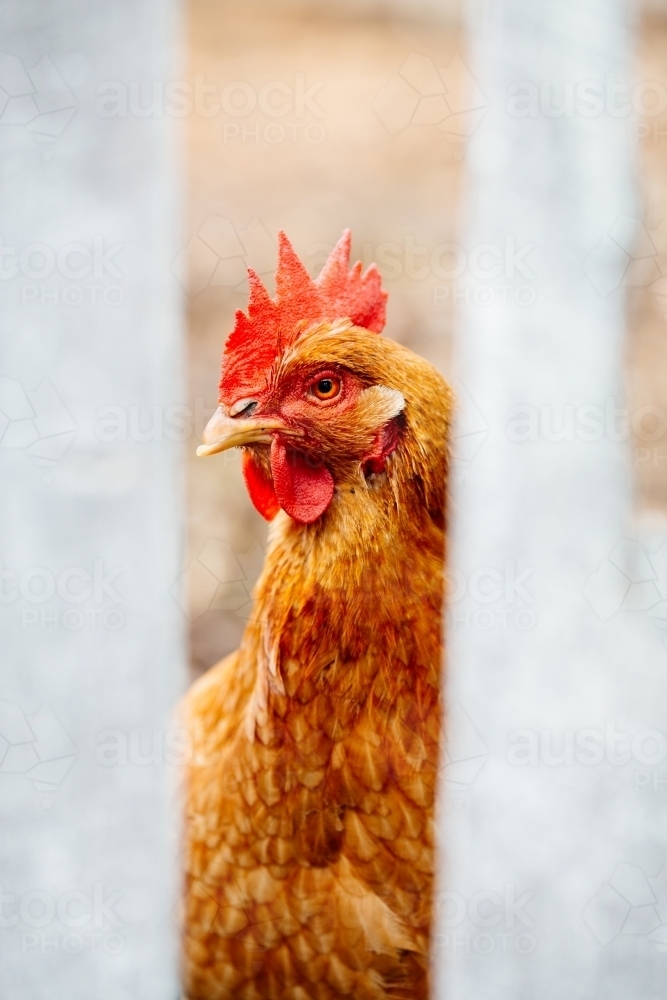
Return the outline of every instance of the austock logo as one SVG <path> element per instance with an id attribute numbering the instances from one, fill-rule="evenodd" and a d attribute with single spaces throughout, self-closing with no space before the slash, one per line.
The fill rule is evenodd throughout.
<path id="1" fill-rule="evenodd" d="M 222 141 L 271 145 L 304 142 L 311 145 L 320 143 L 326 139 L 326 131 L 320 120 L 325 114 L 316 99 L 325 81 L 308 81 L 304 73 L 296 73 L 291 82 L 273 80 L 259 84 L 240 79 L 221 85 L 216 82 L 207 82 L 202 73 L 195 73 L 193 83 L 182 80 L 143 82 L 107 81 L 98 87 L 95 111 L 102 119 L 134 117 L 140 119 L 171 117 L 179 119 L 194 115 L 204 119 L 223 118 Z"/>
<path id="2" fill-rule="evenodd" d="M 245 552 L 236 551 L 228 542 L 215 538 L 208 538 L 196 558 L 192 560 L 174 584 L 172 594 L 188 618 L 193 621 L 207 610 L 232 611 L 243 620 L 250 620 L 253 612 L 252 588 L 262 569 L 265 552 L 256 540 Z"/>
<path id="3" fill-rule="evenodd" d="M 69 771 L 77 756 L 77 750 L 51 708 L 44 703 L 34 715 L 26 715 L 20 706 L 8 701 L 0 701 L 0 775 L 22 774 L 32 782 L 35 789 L 43 793 L 55 793 Z M 49 796 L 42 799 L 43 808 L 50 808 L 54 799 Z"/>
<path id="4" fill-rule="evenodd" d="M 620 539 L 611 552 L 603 561 L 597 571 L 588 578 L 583 589 L 583 595 L 599 619 L 604 622 L 619 612 L 644 612 L 659 630 L 667 630 L 667 539 L 659 536 L 656 541 L 642 544 L 637 540 L 629 538 Z"/>
<path id="5" fill-rule="evenodd" d="M 647 228 L 639 219 L 628 216 L 620 216 L 590 252 L 583 263 L 584 272 L 595 289 L 604 298 L 621 288 L 642 289 L 651 295 L 663 319 L 667 321 L 667 216 L 654 228 Z"/>
<path id="6" fill-rule="evenodd" d="M 98 233 L 86 238 L 86 242 L 73 242 L 55 245 L 43 242 L 17 246 L 8 245 L 0 235 L 0 282 L 16 282 L 21 292 L 22 305 L 62 306 L 79 307 L 83 305 L 102 306 L 121 306 L 126 298 L 120 282 L 125 278 L 115 258 L 125 248 L 121 242 L 109 243 L 103 234 Z"/>
<path id="7" fill-rule="evenodd" d="M 465 795 L 470 789 L 489 755 L 489 750 L 461 705 L 453 702 L 449 707 L 446 715 L 441 752 L 441 767 L 445 784 L 451 795 L 451 800 L 455 808 L 461 808 L 465 800 Z"/>
<path id="8" fill-rule="evenodd" d="M 533 932 L 534 922 L 527 910 L 534 892 L 518 891 L 514 883 L 506 883 L 502 888 L 479 891 L 468 897 L 456 891 L 440 891 L 434 899 L 434 947 L 436 952 L 485 956 L 496 954 L 513 954 L 520 957 L 534 952 L 539 942 Z"/>
<path id="9" fill-rule="evenodd" d="M 0 53 L 0 125 L 24 126 L 39 143 L 52 144 L 61 136 L 76 110 L 76 101 L 50 58 L 46 55 L 32 68 L 26 67 L 18 57 Z"/>
<path id="10" fill-rule="evenodd" d="M 389 132 L 394 135 L 411 125 L 433 126 L 444 133 L 449 142 L 459 143 L 470 136 L 481 120 L 489 103 L 460 58 L 456 55 L 444 69 L 438 69 L 429 57 L 412 53 L 377 95 L 373 103 L 374 110 Z"/>
<path id="11" fill-rule="evenodd" d="M 473 628 L 485 631 L 494 628 L 516 628 L 522 631 L 532 630 L 537 624 L 537 616 L 532 607 L 537 601 L 525 587 L 534 571 L 531 567 L 519 567 L 514 560 L 505 560 L 503 569 L 493 566 L 478 567 L 466 575 L 456 566 L 448 567 L 446 576 L 447 588 L 447 624 L 452 630 Z"/>
<path id="12" fill-rule="evenodd" d="M 667 459 L 667 455 L 659 455 L 657 443 L 667 435 L 667 413 L 659 407 L 649 404 L 630 411 L 627 406 L 619 406 L 614 396 L 607 396 L 602 403 L 558 404 L 519 404 L 512 407 L 507 414 L 506 435 L 512 443 L 520 444 L 542 440 L 550 443 L 569 442 L 593 443 L 606 439 L 616 443 L 632 440 L 642 443 L 635 446 L 635 463 L 638 464 L 650 457 L 650 444 L 661 458 Z"/>
<path id="13" fill-rule="evenodd" d="M 629 936 L 647 939 L 660 953 L 667 954 L 667 865 L 654 878 L 649 878 L 639 865 L 622 862 L 616 868 L 610 877 L 593 896 L 582 913 L 584 921 L 600 945 L 606 946 L 620 937 Z"/>
<path id="14" fill-rule="evenodd" d="M 455 382 L 453 386 L 457 403 L 452 433 L 452 465 L 451 478 L 454 483 L 462 482 L 472 462 L 484 444 L 489 432 L 489 425 L 482 413 L 464 386 L 459 382 Z"/>
<path id="15" fill-rule="evenodd" d="M 84 892 L 80 888 L 67 890 L 58 894 L 38 889 L 27 892 L 21 895 L 4 890 L 9 887 L 0 885 L 0 927 L 6 940 L 14 933 L 19 932 L 21 949 L 24 954 L 51 954 L 62 952 L 72 955 L 85 951 L 103 951 L 111 955 L 119 954 L 125 946 L 124 937 L 118 932 L 123 925 L 114 908 L 122 898 L 122 892 L 108 893 L 102 883 L 95 883 L 89 891 Z"/>
<path id="16" fill-rule="evenodd" d="M 607 233 L 603 234 L 598 245 L 591 250 L 583 264 L 584 273 L 597 292 L 604 297 L 621 287 L 646 287 L 663 296 L 662 287 L 665 283 L 660 281 L 662 275 L 658 252 L 652 237 L 639 220 L 629 216 L 619 216 Z M 662 227 L 667 227 L 667 218 L 654 234 L 659 234 Z"/>
<path id="17" fill-rule="evenodd" d="M 628 82 L 606 73 L 604 79 L 574 80 L 562 80 L 557 83 L 553 80 L 531 81 L 516 81 L 509 86 L 506 108 L 509 116 L 518 119 L 543 117 L 549 119 L 563 118 L 568 119 L 578 118 L 589 120 L 604 116 L 614 119 L 635 118 L 635 135 L 637 140 L 653 137 L 654 142 L 667 135 L 667 131 L 652 119 L 660 118 L 667 107 L 667 90 L 661 82 L 648 80 L 638 81 L 631 87 Z"/>
<path id="18" fill-rule="evenodd" d="M 536 244 L 520 243 L 511 233 L 494 243 L 488 242 L 466 247 L 458 243 L 442 242 L 435 245 L 425 237 L 422 244 L 422 238 L 413 233 L 404 233 L 396 238 L 376 243 L 364 243 L 361 248 L 364 267 L 376 262 L 386 284 L 395 281 L 426 283 L 432 289 L 434 306 L 442 308 L 446 304 L 463 304 L 489 307 L 496 303 L 512 302 L 521 307 L 532 306 L 538 297 L 534 284 L 535 277 L 530 256 Z M 333 244 L 317 243 L 310 248 L 311 259 L 310 264 L 311 273 L 316 273 L 326 260 L 323 250 L 331 251 Z"/>
<path id="19" fill-rule="evenodd" d="M 663 762 L 667 756 L 667 739 L 664 733 L 654 729 L 644 729 L 632 732 L 616 728 L 614 721 L 608 721 L 604 727 L 591 727 L 576 729 L 567 729 L 556 732 L 546 729 L 541 730 L 517 729 L 509 734 L 506 755 L 508 762 L 514 766 L 571 767 L 577 765 L 592 767 L 605 763 L 614 767 L 624 767 L 630 764 L 639 764 L 645 767 L 655 767 Z M 645 772 L 638 772 L 635 781 L 636 789 L 649 784 L 649 775 Z M 660 779 L 661 784 L 667 784 L 666 779 Z"/>
<path id="20" fill-rule="evenodd" d="M 274 273 L 277 254 L 276 244 L 258 218 L 254 217 L 245 228 L 235 228 L 230 220 L 210 213 L 200 228 L 173 262 L 172 269 L 185 290 L 192 298 L 208 286 L 232 288 L 245 291 L 247 278 L 247 267 L 251 266 L 259 275 Z"/>
<path id="21" fill-rule="evenodd" d="M 70 631 L 105 629 L 115 631 L 125 626 L 125 616 L 118 606 L 123 604 L 123 599 L 115 588 L 117 577 L 123 572 L 121 567 L 105 568 L 104 559 L 94 558 L 89 568 L 81 566 L 70 566 L 55 572 L 43 566 L 35 566 L 19 569 L 7 567 L 0 558 L 0 605 L 13 606 L 19 611 L 23 630 Z"/>
<path id="22" fill-rule="evenodd" d="M 76 435 L 77 426 L 51 383 L 45 378 L 34 391 L 26 391 L 18 381 L 5 377 L 0 377 L 0 449 L 23 451 L 32 458 L 36 465 L 46 470 L 52 470 L 61 459 Z M 44 482 L 48 485 L 53 478 L 45 471 Z"/>

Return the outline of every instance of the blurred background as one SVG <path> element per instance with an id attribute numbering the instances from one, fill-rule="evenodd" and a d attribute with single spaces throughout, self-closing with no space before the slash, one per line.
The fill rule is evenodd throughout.
<path id="1" fill-rule="evenodd" d="M 475 285 L 490 263 L 463 251 L 461 230 L 466 142 L 482 119 L 489 102 L 468 70 L 461 7 L 456 3 L 249 2 L 240 5 L 222 0 L 191 0 L 187 7 L 187 75 L 196 106 L 186 118 L 187 206 L 183 252 L 175 263 L 186 294 L 190 404 L 197 434 L 216 406 L 220 353 L 237 308 L 246 308 L 245 265 L 255 267 L 273 292 L 277 231 L 283 228 L 314 277 L 345 226 L 353 230 L 353 259 L 378 262 L 389 296 L 387 334 L 427 358 L 453 382 L 452 333 L 457 308 L 484 294 Z M 667 514 L 667 5 L 655 2 L 641 10 L 633 106 L 641 200 L 635 220 L 611 237 L 628 254 L 624 281 L 628 291 L 627 398 L 635 440 L 632 450 L 636 510 L 655 522 Z M 250 606 L 250 591 L 262 565 L 266 525 L 251 505 L 242 482 L 239 452 L 228 452 L 206 460 L 194 458 L 194 441 L 188 441 L 188 538 L 184 580 L 193 676 L 237 647 Z M 535 259 L 528 247 L 501 248 L 518 260 L 506 294 L 529 307 L 535 295 Z M 486 433 L 483 412 L 466 430 L 471 449 Z M 555 118 L 566 94 L 547 93 L 546 113 Z M 589 272 L 595 282 L 595 257 Z"/>

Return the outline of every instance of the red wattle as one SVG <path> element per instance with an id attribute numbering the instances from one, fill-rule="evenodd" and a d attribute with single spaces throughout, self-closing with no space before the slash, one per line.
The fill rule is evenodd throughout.
<path id="1" fill-rule="evenodd" d="M 308 524 L 317 520 L 329 506 L 334 492 L 334 479 L 325 465 L 311 465 L 302 453 L 289 450 L 274 437 L 271 447 L 271 466 L 274 490 L 281 508 L 297 522 Z"/>
<path id="2" fill-rule="evenodd" d="M 255 460 L 251 452 L 244 450 L 242 460 L 242 471 L 252 503 L 261 515 L 267 520 L 272 520 L 281 508 L 271 480 L 265 473 L 263 469 Z"/>

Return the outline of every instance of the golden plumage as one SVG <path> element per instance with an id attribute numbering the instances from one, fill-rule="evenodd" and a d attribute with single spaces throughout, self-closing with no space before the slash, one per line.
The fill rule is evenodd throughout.
<path id="1" fill-rule="evenodd" d="M 433 810 L 441 725 L 441 673 L 446 440 L 451 411 L 451 391 L 431 366 L 397 344 L 345 323 L 321 324 L 303 336 L 278 363 L 272 377 L 276 383 L 322 362 L 356 373 L 366 387 L 381 386 L 405 402 L 397 421 L 398 442 L 382 473 L 365 473 L 358 452 L 387 419 L 388 393 L 362 394 L 363 404 L 331 419 L 320 445 L 335 482 L 333 501 L 313 524 L 298 524 L 281 511 L 272 525 L 264 570 L 257 586 L 255 611 L 239 649 L 205 674 L 190 690 L 182 710 L 194 749 L 187 784 L 184 969 L 188 1000 L 378 1000 L 427 997 L 430 906 L 433 876 Z M 267 445 L 254 445 L 256 462 L 266 462 Z"/>

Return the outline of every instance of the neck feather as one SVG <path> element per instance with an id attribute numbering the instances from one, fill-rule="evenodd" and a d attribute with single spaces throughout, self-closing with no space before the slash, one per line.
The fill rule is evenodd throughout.
<path id="1" fill-rule="evenodd" d="M 444 548 L 444 524 L 439 512 L 429 511 L 420 477 L 403 481 L 390 473 L 357 485 L 338 488 L 327 513 L 313 525 L 298 525 L 281 512 L 273 523 L 265 566 L 257 588 L 256 613 L 245 634 L 241 650 L 242 666 L 257 673 L 248 718 L 249 734 L 284 712 L 285 700 L 297 699 L 305 704 L 317 693 L 325 691 L 338 710 L 372 699 L 379 705 L 392 705 L 408 687 L 419 699 L 436 700 L 440 675 Z M 397 455 L 394 470 L 402 463 Z"/>

